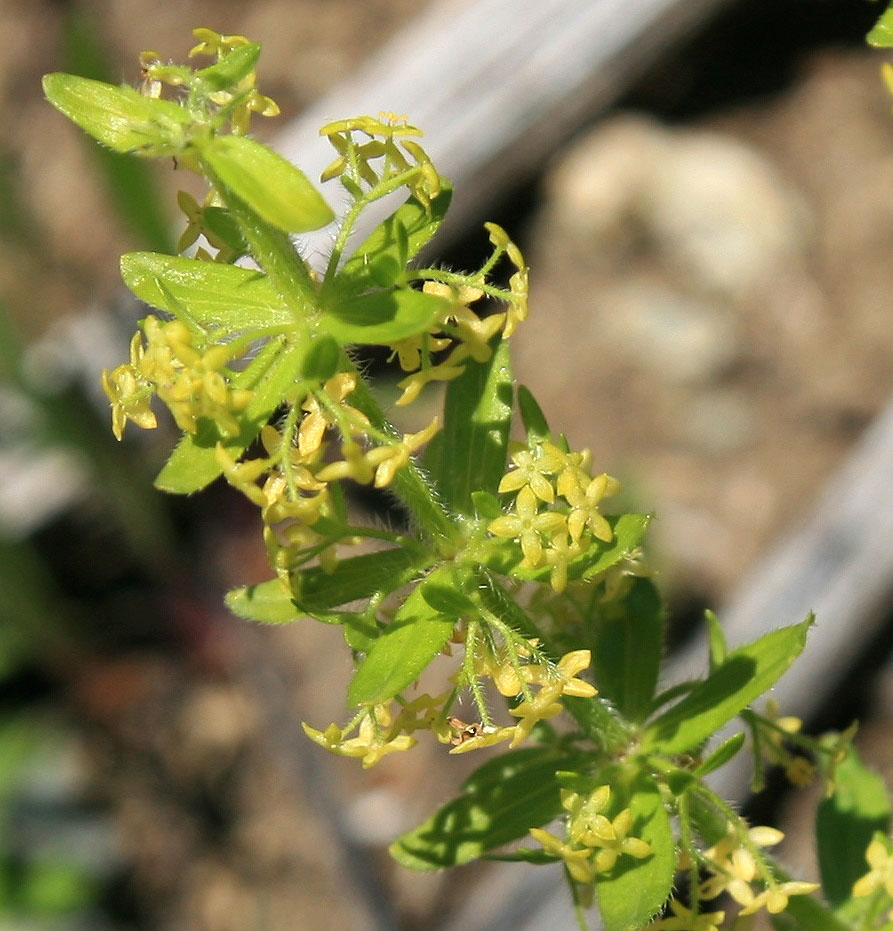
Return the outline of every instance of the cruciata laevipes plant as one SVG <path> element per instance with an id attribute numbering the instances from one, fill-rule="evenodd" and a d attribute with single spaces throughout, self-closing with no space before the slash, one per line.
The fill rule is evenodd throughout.
<path id="1" fill-rule="evenodd" d="M 232 612 L 255 622 L 285 624 L 308 618 L 340 627 L 357 668 L 347 693 L 348 722 L 303 729 L 320 746 L 371 767 L 388 754 L 410 750 L 424 731 L 455 755 L 499 747 L 464 783 L 458 796 L 390 846 L 393 856 L 408 869 L 429 870 L 491 857 L 563 868 L 581 927 L 594 903 L 606 929 L 715 930 L 736 909 L 739 923 L 763 908 L 790 929 L 877 928 L 893 904 L 893 871 L 886 793 L 849 747 L 854 728 L 813 740 L 771 703 L 753 708 L 803 650 L 812 617 L 730 650 L 716 616 L 708 612 L 709 652 L 705 677 L 658 690 L 666 615 L 641 550 L 649 516 L 608 511 L 620 484 L 550 427 L 529 389 L 514 384 L 508 344 L 528 314 L 528 267 L 504 229 L 487 223 L 492 252 L 481 269 L 463 274 L 415 261 L 444 218 L 452 191 L 419 142 L 421 132 L 393 114 L 340 120 L 319 130 L 336 154 L 321 181 L 338 183 L 346 203 L 324 270 L 317 271 L 301 256 L 299 235 L 337 222 L 329 205 L 301 171 L 247 134 L 251 114 L 274 115 L 278 107 L 257 88 L 258 43 L 198 28 L 192 55 L 213 59 L 196 70 L 143 53 L 140 89 L 55 73 L 43 79 L 48 100 L 96 140 L 119 153 L 168 159 L 206 179 L 204 201 L 180 193 L 186 225 L 177 250 L 204 243 L 191 257 L 139 252 L 121 258 L 124 283 L 151 309 L 131 341 L 129 361 L 101 376 L 119 440 L 128 420 L 145 429 L 156 426 L 153 398 L 165 405 L 184 435 L 155 481 L 163 491 L 190 495 L 221 476 L 259 508 L 273 578 L 228 593 Z M 772 827 L 751 826 L 710 788 L 705 778 L 744 749 L 748 732 L 758 788 L 768 766 L 781 765 L 798 784 L 821 772 L 828 791 L 818 819 L 824 901 L 811 895 L 819 886 L 791 878 L 767 850 L 782 838 Z M 434 382 L 445 382 L 442 414 L 416 433 L 398 432 L 355 361 L 358 347 L 388 347 L 402 370 L 400 406 L 409 405 Z M 398 530 L 352 517 L 349 489 L 356 484 L 386 488 L 406 518 Z M 349 244 L 359 216 L 373 203 L 401 191 L 405 199 L 358 247 Z M 436 656 L 453 663 L 441 686 L 425 692 L 419 682 Z M 715 736 L 737 717 L 743 729 L 732 737 Z M 516 413 L 521 440 L 509 439 Z"/>

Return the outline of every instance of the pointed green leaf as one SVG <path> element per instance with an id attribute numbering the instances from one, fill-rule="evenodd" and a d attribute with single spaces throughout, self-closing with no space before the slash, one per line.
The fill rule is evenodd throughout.
<path id="1" fill-rule="evenodd" d="M 345 263 L 339 275 L 352 280 L 365 274 L 368 269 L 390 267 L 403 271 L 407 260 L 412 259 L 431 238 L 443 220 L 453 192 L 443 178 L 440 193 L 431 200 L 428 210 L 412 196 L 374 230 Z"/>
<path id="2" fill-rule="evenodd" d="M 366 658 L 360 666 L 348 689 L 348 701 L 351 706 L 382 702 L 391 698 L 414 681 L 441 650 L 453 631 L 456 621 L 456 617 L 445 615 L 428 605 L 423 595 L 421 586 L 417 586 L 398 610 L 394 618 L 373 644 Z M 437 570 L 429 577 L 432 584 L 448 585 L 452 574 L 448 568 Z"/>
<path id="3" fill-rule="evenodd" d="M 636 578 L 629 591 L 617 605 L 609 604 L 591 621 L 590 634 L 594 675 L 601 694 L 615 705 L 622 714 L 634 723 L 644 720 L 654 695 L 664 644 L 665 614 L 660 596 L 650 579 Z"/>
<path id="4" fill-rule="evenodd" d="M 612 782 L 612 790 L 618 796 L 611 801 L 619 808 L 628 807 L 634 816 L 630 836 L 640 838 L 651 845 L 652 853 L 648 858 L 638 859 L 621 855 L 612 871 L 598 880 L 596 884 L 599 908 L 606 931 L 639 931 L 659 912 L 671 893 L 675 871 L 675 847 L 669 819 L 658 787 L 652 779 L 643 773 L 636 776 L 627 794 L 624 786 L 616 787 Z"/>
<path id="5" fill-rule="evenodd" d="M 544 414 L 530 390 L 521 384 L 518 388 L 518 405 L 527 436 L 528 445 L 532 446 L 550 440 L 551 434 Z"/>
<path id="6" fill-rule="evenodd" d="M 292 576 L 292 584 L 296 600 L 304 610 L 313 613 L 368 597 L 377 592 L 389 593 L 404 585 L 416 574 L 426 568 L 427 564 L 421 555 L 400 547 L 340 560 L 333 571 L 328 573 L 318 566 L 299 571 Z"/>
<path id="7" fill-rule="evenodd" d="M 869 45 L 880 48 L 889 48 L 893 47 L 893 3 L 891 3 L 868 34 L 866 40 Z"/>
<path id="8" fill-rule="evenodd" d="M 472 494 L 477 491 L 495 493 L 506 467 L 508 437 L 512 412 L 512 378 L 508 342 L 497 341 L 489 361 L 482 363 L 469 360 L 463 374 L 448 383 L 444 405 L 444 427 L 425 461 L 449 507 L 466 514 L 474 514 Z"/>
<path id="9" fill-rule="evenodd" d="M 448 305 L 446 301 L 438 297 L 410 289 L 388 291 L 375 291 L 357 296 L 350 296 L 343 293 L 336 299 L 329 300 L 321 315 L 321 326 L 341 344 L 380 345 L 398 341 L 428 330 Z"/>
<path id="10" fill-rule="evenodd" d="M 295 318 L 265 275 L 259 271 L 218 263 L 145 252 L 133 252 L 121 257 L 121 274 L 125 283 L 135 296 L 150 306 L 178 317 L 192 329 L 203 334 L 214 332 L 224 337 L 259 328 L 289 325 Z"/>
<path id="11" fill-rule="evenodd" d="M 249 366 L 232 380 L 235 387 L 254 389 L 254 396 L 246 409 L 235 417 L 241 428 L 237 437 L 223 437 L 214 421 L 200 420 L 197 432 L 185 434 L 154 481 L 158 489 L 171 493 L 188 494 L 197 491 L 214 481 L 223 472 L 216 459 L 215 446 L 220 441 L 232 458 L 238 458 L 258 434 L 289 388 L 296 381 L 307 346 L 286 344 L 276 340 L 267 345 Z"/>
<path id="12" fill-rule="evenodd" d="M 172 102 L 143 96 L 130 86 L 117 87 L 104 82 L 62 73 L 53 73 L 43 77 L 44 93 L 51 104 L 98 142 L 120 153 L 135 152 L 152 147 L 168 148 L 172 152 L 186 144 L 186 129 L 192 118 L 185 109 Z"/>
<path id="13" fill-rule="evenodd" d="M 266 221 L 281 230 L 292 233 L 308 232 L 325 226 L 334 220 L 334 214 L 324 199 L 302 172 L 288 161 L 262 144 L 245 136 L 227 135 L 213 137 L 201 150 L 202 161 L 210 168 L 211 174 Z"/>
<path id="14" fill-rule="evenodd" d="M 818 855 L 825 897 L 832 906 L 838 906 L 850 898 L 854 882 L 869 870 L 864 856 L 869 843 L 877 830 L 887 835 L 890 821 L 890 805 L 884 780 L 861 762 L 854 748 L 850 747 L 847 757 L 837 766 L 835 777 L 836 788 L 831 797 L 823 800 L 817 809 L 816 824 Z"/>
<path id="15" fill-rule="evenodd" d="M 725 741 L 702 763 L 693 771 L 694 775 L 700 777 L 706 776 L 720 768 L 732 759 L 742 749 L 747 736 L 742 732 L 731 737 Z"/>
<path id="16" fill-rule="evenodd" d="M 395 841 L 388 849 L 398 863 L 411 869 L 425 871 L 467 863 L 502 845 L 527 835 L 529 828 L 543 826 L 561 812 L 559 786 L 555 776 L 556 770 L 579 767 L 583 760 L 547 747 L 534 747 L 507 752 L 485 763 L 466 781 L 459 796 L 442 807 L 421 825 Z"/>
<path id="17" fill-rule="evenodd" d="M 293 602 L 291 593 L 278 578 L 252 585 L 240 587 L 229 591 L 224 598 L 227 606 L 236 616 L 253 621 L 271 624 L 280 624 L 289 623 L 299 619 L 301 615 Z"/>
<path id="18" fill-rule="evenodd" d="M 679 703 L 657 718 L 646 730 L 642 749 L 656 750 L 665 755 L 682 753 L 697 746 L 775 684 L 802 651 L 813 619 L 811 614 L 804 622 L 769 633 L 752 644 L 732 651 L 723 663 Z"/>
<path id="19" fill-rule="evenodd" d="M 728 653 L 728 646 L 723 629 L 715 613 L 709 610 L 705 612 L 705 618 L 708 628 L 709 668 L 712 673 L 724 662 Z"/>

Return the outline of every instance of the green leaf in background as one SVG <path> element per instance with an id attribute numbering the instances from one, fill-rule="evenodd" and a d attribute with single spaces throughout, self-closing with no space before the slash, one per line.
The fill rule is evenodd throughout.
<path id="1" fill-rule="evenodd" d="M 260 54 L 261 46 L 256 43 L 249 43 L 233 49 L 228 52 L 213 65 L 195 72 L 194 78 L 200 80 L 212 91 L 219 91 L 231 88 L 244 78 L 254 69 Z"/>
<path id="2" fill-rule="evenodd" d="M 593 671 L 601 694 L 615 705 L 622 714 L 634 722 L 641 722 L 646 716 L 655 692 L 664 642 L 665 613 L 659 593 L 650 579 L 637 578 L 619 604 L 606 606 L 592 622 L 589 633 L 593 660 Z"/>
<path id="3" fill-rule="evenodd" d="M 228 135 L 214 137 L 201 148 L 201 158 L 218 180 L 266 221 L 284 232 L 293 233 L 309 232 L 325 226 L 334 220 L 333 212 L 321 195 L 301 171 L 287 160 L 255 140 L 244 136 Z"/>
<path id="4" fill-rule="evenodd" d="M 655 720 L 644 733 L 643 749 L 658 751 L 665 755 L 682 753 L 693 748 L 718 730 L 754 700 L 773 686 L 802 651 L 808 630 L 814 619 L 812 615 L 799 624 L 769 633 L 752 644 L 732 651 L 723 663 L 680 702 Z"/>
<path id="5" fill-rule="evenodd" d="M 419 555 L 401 547 L 339 560 L 330 574 L 319 567 L 310 567 L 294 574 L 291 580 L 296 600 L 303 609 L 311 613 L 321 611 L 356 600 L 368 597 L 377 592 L 388 593 L 404 585 L 427 565 Z"/>
<path id="6" fill-rule="evenodd" d="M 52 73 L 43 77 L 44 93 L 51 104 L 98 142 L 120 153 L 128 153 L 156 147 L 173 153 L 186 144 L 186 129 L 192 119 L 188 111 L 174 103 L 160 99 L 145 97 L 129 86 L 118 87 L 104 82 L 62 73 Z"/>
<path id="7" fill-rule="evenodd" d="M 351 297 L 342 296 L 338 300 L 330 301 L 321 313 L 321 326 L 341 344 L 381 345 L 405 339 L 427 330 L 449 304 L 441 298 L 410 289 L 386 291 L 382 290 Z"/>
<path id="8" fill-rule="evenodd" d="M 244 586 L 229 591 L 225 597 L 225 602 L 230 611 L 239 617 L 253 621 L 270 624 L 280 624 L 289 623 L 299 619 L 301 615 L 293 602 L 291 593 L 278 578 L 252 585 Z"/>
<path id="9" fill-rule="evenodd" d="M 134 239 L 134 246 L 168 253 L 173 251 L 172 221 L 165 207 L 160 188 L 152 169 L 143 159 L 121 154 L 97 144 L 91 139 L 92 152 L 115 211 Z M 62 39 L 64 70 L 80 76 L 106 82 L 112 81 L 116 68 L 112 65 L 110 56 L 99 39 L 101 32 L 95 24 L 96 17 L 88 14 L 81 6 L 72 4 L 67 8 Z"/>
<path id="10" fill-rule="evenodd" d="M 891 3 L 867 35 L 866 40 L 869 45 L 880 48 L 889 48 L 893 47 L 893 3 Z"/>
<path id="11" fill-rule="evenodd" d="M 508 437 L 512 413 L 512 378 L 508 342 L 500 341 L 495 344 L 490 360 L 483 363 L 468 360 L 464 373 L 448 383 L 444 405 L 444 427 L 429 450 L 425 463 L 432 474 L 443 497 L 451 508 L 465 514 L 474 514 L 472 494 L 478 491 L 495 493 L 506 467 Z"/>
<path id="12" fill-rule="evenodd" d="M 135 296 L 148 305 L 177 317 L 193 330 L 204 335 L 213 332 L 220 338 L 240 334 L 252 329 L 289 324 L 295 319 L 264 274 L 258 271 L 212 262 L 146 252 L 134 252 L 123 255 L 120 262 L 122 279 Z"/>
<path id="13" fill-rule="evenodd" d="M 518 388 L 518 404 L 522 420 L 526 433 L 528 445 L 533 446 L 551 439 L 551 434 L 544 414 L 538 403 L 529 389 L 521 384 Z"/>
<path id="14" fill-rule="evenodd" d="M 428 210 L 412 196 L 377 227 L 344 264 L 341 275 L 354 281 L 373 269 L 390 267 L 404 270 L 407 261 L 413 258 L 432 237 L 442 222 L 450 203 L 452 191 L 445 180 L 441 178 L 441 191 L 431 201 Z"/>
<path id="15" fill-rule="evenodd" d="M 743 747 L 747 736 L 742 732 L 731 737 L 725 741 L 702 763 L 693 771 L 694 776 L 703 777 L 720 768 L 732 759 Z"/>
<path id="16" fill-rule="evenodd" d="M 728 646 L 723 629 L 714 611 L 707 610 L 704 615 L 708 628 L 709 669 L 712 674 L 726 659 L 728 652 Z"/>
<path id="17" fill-rule="evenodd" d="M 583 759 L 565 755 L 553 748 L 533 747 L 507 752 L 485 763 L 466 780 L 459 796 L 442 807 L 423 823 L 394 842 L 388 849 L 398 863 L 411 869 L 424 871 L 464 864 L 479 858 L 493 849 L 527 835 L 528 829 L 546 824 L 561 812 L 559 785 L 555 776 L 556 770 L 577 768 Z"/>
<path id="18" fill-rule="evenodd" d="M 638 774 L 625 798 L 620 791 L 617 799 L 612 798 L 612 803 L 620 807 L 629 807 L 633 815 L 633 825 L 629 834 L 651 843 L 652 855 L 641 860 L 621 856 L 613 870 L 603 878 L 599 878 L 596 883 L 599 909 L 606 931 L 639 931 L 659 912 L 671 893 L 675 869 L 675 855 L 672 831 L 659 789 L 655 782 L 644 774 Z"/>
<path id="19" fill-rule="evenodd" d="M 254 390 L 254 396 L 246 409 L 235 417 L 241 428 L 237 437 L 223 437 L 214 422 L 202 420 L 196 432 L 184 435 L 155 480 L 155 485 L 159 490 L 179 494 L 187 494 L 200 490 L 216 479 L 222 471 L 215 454 L 216 443 L 221 442 L 232 458 L 238 458 L 258 434 L 289 389 L 297 380 L 307 346 L 286 343 L 276 338 L 266 345 L 247 368 L 232 380 L 234 387 Z"/>
<path id="20" fill-rule="evenodd" d="M 876 830 L 887 834 L 890 822 L 890 807 L 884 780 L 861 762 L 854 748 L 850 747 L 847 756 L 836 768 L 834 793 L 819 804 L 816 817 L 816 829 L 818 856 L 825 898 L 833 906 L 838 906 L 850 899 L 853 883 L 869 870 L 864 854 Z"/>
<path id="21" fill-rule="evenodd" d="M 415 588 L 398 610 L 394 618 L 373 644 L 366 658 L 361 664 L 348 689 L 348 701 L 351 706 L 382 702 L 391 698 L 414 681 L 440 651 L 452 633 L 456 620 L 454 616 L 446 616 L 429 605 L 424 599 L 424 583 Z M 452 572 L 446 567 L 433 572 L 429 578 L 431 585 L 449 586 Z"/>

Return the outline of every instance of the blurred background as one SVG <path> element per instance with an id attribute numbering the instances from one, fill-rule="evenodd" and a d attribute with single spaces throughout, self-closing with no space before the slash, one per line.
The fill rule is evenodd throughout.
<path id="1" fill-rule="evenodd" d="M 173 208 L 177 189 L 195 185 L 172 167 L 115 159 L 93 146 L 41 98 L 40 76 L 56 69 L 136 85 L 140 50 L 183 61 L 197 25 L 263 42 L 259 85 L 281 105 L 282 117 L 253 128 L 269 142 L 300 116 L 339 103 L 374 89 L 365 61 L 399 53 L 409 72 L 444 38 L 418 26 L 428 16 L 482 30 L 504 4 L 482 0 L 216 0 L 138 4 L 121 0 L 0 0 L 0 106 L 0 525 L 0 929 L 196 930 L 495 928 L 514 887 L 495 866 L 476 865 L 449 875 L 405 874 L 388 862 L 385 844 L 446 798 L 476 762 L 427 745 L 365 773 L 307 743 L 298 726 L 340 720 L 350 664 L 338 631 L 308 622 L 279 629 L 256 629 L 227 615 L 220 600 L 228 588 L 267 577 L 255 511 L 225 486 L 179 501 L 153 491 L 151 481 L 176 439 L 170 425 L 114 443 L 97 373 L 122 361 L 139 310 L 122 290 L 116 269 L 121 251 L 171 248 L 182 225 Z M 656 513 L 650 552 L 671 605 L 671 646 L 685 646 L 705 607 L 722 606 L 777 541 L 808 519 L 820 494 L 888 403 L 893 389 L 893 115 L 878 69 L 885 55 L 866 49 L 863 38 L 882 8 L 862 0 L 666 1 L 671 18 L 653 0 L 592 0 L 569 6 L 561 26 L 581 34 L 590 9 L 659 26 L 667 41 L 626 38 L 575 91 L 555 90 L 553 121 L 473 123 L 462 147 L 449 111 L 421 123 L 436 164 L 441 151 L 474 192 L 434 259 L 470 269 L 488 252 L 483 220 L 497 220 L 518 241 L 532 269 L 531 318 L 514 339 L 518 373 L 577 448 L 592 447 L 596 466 L 622 478 L 630 506 Z M 812 707 L 815 726 L 838 727 L 863 717 L 863 752 L 890 777 L 893 769 L 890 605 L 873 600 L 868 634 L 852 631 L 859 648 Z M 504 94 L 503 112 L 523 109 L 532 87 L 519 79 L 523 44 L 473 94 Z M 756 813 L 779 811 L 794 841 L 787 854 L 810 868 L 797 828 L 809 822 L 802 803 L 777 792 Z M 536 155 L 501 173 L 471 142 L 498 132 L 505 152 Z M 460 88 L 476 62 L 458 55 L 435 75 L 439 86 Z M 512 15 L 520 34 L 541 5 L 515 0 Z M 467 910 L 483 890 L 493 914 Z M 328 155 L 311 130 L 300 145 Z M 403 112 L 401 102 L 382 99 L 373 109 Z M 855 491 L 852 482 L 833 489 L 843 502 Z M 889 550 L 862 555 L 888 566 Z"/>

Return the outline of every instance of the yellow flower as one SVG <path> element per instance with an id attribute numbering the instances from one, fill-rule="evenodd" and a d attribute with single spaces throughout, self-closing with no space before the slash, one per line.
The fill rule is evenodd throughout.
<path id="1" fill-rule="evenodd" d="M 530 828 L 529 832 L 532 837 L 541 844 L 545 851 L 562 860 L 573 879 L 581 883 L 592 883 L 596 877 L 590 859 L 591 851 L 587 848 L 575 848 L 546 831 L 538 828 Z"/>
<path id="2" fill-rule="evenodd" d="M 346 440 L 342 445 L 343 460 L 331 463 L 322 468 L 317 474 L 317 480 L 324 482 L 329 482 L 346 478 L 350 478 L 360 484 L 368 484 L 372 481 L 374 474 L 373 466 L 366 460 L 364 452 L 361 446 L 353 440 Z"/>
<path id="3" fill-rule="evenodd" d="M 726 835 L 716 844 L 707 850 L 704 855 L 712 874 L 701 886 L 700 895 L 706 900 L 713 899 L 726 890 L 739 904 L 745 905 L 751 903 L 755 897 L 750 885 L 757 876 L 757 866 L 752 854 L 743 846 L 734 825 L 729 824 Z M 759 826 L 748 829 L 749 840 L 758 847 L 767 847 L 777 845 L 784 837 L 782 832 L 770 827 Z"/>
<path id="4" fill-rule="evenodd" d="M 497 489 L 499 493 L 517 491 L 527 487 L 543 502 L 551 503 L 555 497 L 552 481 L 545 476 L 559 472 L 565 465 L 565 454 L 551 443 L 546 442 L 533 448 L 522 447 L 511 453 L 511 459 L 515 467 L 504 475 Z"/>
<path id="5" fill-rule="evenodd" d="M 876 837 L 870 842 L 866 851 L 866 859 L 871 869 L 854 883 L 852 895 L 857 897 L 868 896 L 883 886 L 887 894 L 893 898 L 893 856 L 887 844 Z"/>
<path id="6" fill-rule="evenodd" d="M 632 826 L 633 816 L 630 808 L 625 808 L 612 821 L 601 815 L 594 815 L 588 829 L 583 835 L 583 842 L 589 846 L 597 849 L 594 861 L 596 872 L 607 872 L 613 869 L 619 856 L 625 854 L 640 860 L 651 855 L 651 845 L 642 839 L 628 836 L 629 831 Z"/>
<path id="7" fill-rule="evenodd" d="M 441 363 L 421 370 L 398 382 L 398 387 L 404 390 L 402 396 L 395 402 L 397 406 L 406 406 L 414 401 L 429 382 L 436 381 L 450 381 L 460 376 L 465 370 L 464 360 L 470 355 L 467 345 L 460 344 L 452 350 L 446 360 Z"/>
<path id="8" fill-rule="evenodd" d="M 462 740 L 463 741 L 450 749 L 450 754 L 460 754 L 494 745 L 515 737 L 516 727 L 509 726 L 500 728 L 490 727 L 484 727 L 478 735 Z"/>
<path id="9" fill-rule="evenodd" d="M 745 916 L 754 913 L 763 907 L 771 914 L 779 914 L 787 908 L 790 896 L 809 894 L 819 888 L 819 884 L 795 881 L 791 881 L 767 888 L 752 899 L 749 903 L 745 903 L 739 914 Z"/>
<path id="10" fill-rule="evenodd" d="M 368 768 L 378 763 L 385 755 L 410 749 L 417 742 L 410 735 L 396 733 L 386 704 L 374 705 L 361 721 L 357 737 L 344 740 L 342 731 L 335 725 L 330 725 L 323 733 L 302 722 L 302 727 L 308 737 L 331 752 L 337 755 L 362 759 L 363 768 Z"/>
<path id="11" fill-rule="evenodd" d="M 405 434 L 402 441 L 392 445 L 377 447 L 364 454 L 366 461 L 375 468 L 375 476 L 374 485 L 378 488 L 386 487 L 391 483 L 398 470 L 407 464 L 412 454 L 416 452 L 432 438 L 441 427 L 436 416 L 425 429 L 414 434 Z"/>
<path id="12" fill-rule="evenodd" d="M 562 693 L 562 683 L 542 687 L 538 694 L 530 700 L 525 700 L 509 711 L 512 715 L 521 718 L 514 729 L 514 736 L 509 747 L 514 748 L 524 741 L 530 734 L 534 726 L 541 720 L 545 720 L 560 714 L 563 709 L 558 699 Z"/>
<path id="13" fill-rule="evenodd" d="M 613 533 L 608 521 L 599 513 L 598 506 L 603 498 L 616 493 L 619 489 L 619 481 L 603 473 L 587 483 L 585 490 L 579 487 L 568 487 L 563 494 L 572 509 L 568 517 L 568 531 L 573 541 L 578 542 L 586 526 L 596 538 L 609 543 L 613 538 Z"/>
<path id="14" fill-rule="evenodd" d="M 500 537 L 519 540 L 524 559 L 524 568 L 536 568 L 542 562 L 543 548 L 540 533 L 549 534 L 564 530 L 567 521 L 563 514 L 553 511 L 539 512 L 539 505 L 536 495 L 528 485 L 520 489 L 515 502 L 515 513 L 496 518 L 488 526 L 489 532 Z"/>

